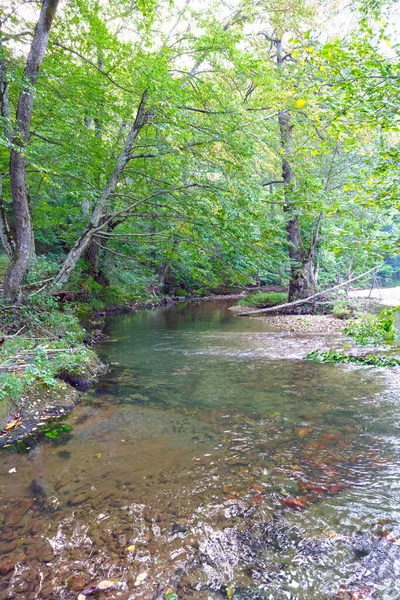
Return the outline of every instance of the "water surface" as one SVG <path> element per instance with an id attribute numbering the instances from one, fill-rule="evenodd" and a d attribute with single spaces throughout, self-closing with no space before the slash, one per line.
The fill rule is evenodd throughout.
<path id="1" fill-rule="evenodd" d="M 97 349 L 111 368 L 66 421 L 74 428 L 52 440 L 30 441 L 27 452 L 3 454 L 0 475 L 1 516 L 4 520 L 0 545 L 0 598 L 68 599 L 105 578 L 117 581 L 114 588 L 95 598 L 159 599 L 169 585 L 179 598 L 202 600 L 325 599 L 400 598 L 399 374 L 397 368 L 390 371 L 305 362 L 301 358 L 312 349 L 343 344 L 342 337 L 275 332 L 265 321 L 235 317 L 226 301 L 183 305 L 112 317 L 107 326 L 108 339 Z"/>

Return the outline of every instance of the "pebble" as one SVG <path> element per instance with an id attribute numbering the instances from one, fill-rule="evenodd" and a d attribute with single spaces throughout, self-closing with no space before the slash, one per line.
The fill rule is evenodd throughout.
<path id="1" fill-rule="evenodd" d="M 0 575 L 5 575 L 13 570 L 15 566 L 15 562 L 13 560 L 9 559 L 4 559 L 0 564 Z"/>
<path id="2" fill-rule="evenodd" d="M 86 575 L 82 574 L 78 574 L 74 575 L 68 580 L 67 585 L 69 590 L 72 591 L 78 591 L 86 587 L 88 583 L 88 578 Z"/>

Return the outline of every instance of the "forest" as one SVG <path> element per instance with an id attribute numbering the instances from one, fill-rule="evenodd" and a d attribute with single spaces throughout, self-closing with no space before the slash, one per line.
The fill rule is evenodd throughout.
<path id="1" fill-rule="evenodd" d="M 230 3 L 202 5 L 144 2 L 81 2 L 5 3 L 1 15 L 0 96 L 1 118 L 1 238 L 3 247 L 4 301 L 14 302 L 62 290 L 86 290 L 91 298 L 122 305 L 150 296 L 200 294 L 222 287 L 267 284 L 288 286 L 291 301 L 379 265 L 382 279 L 394 282 L 398 275 L 398 136 L 399 50 L 395 34 L 396 6 L 381 6 L 372 2 L 342 8 L 338 2 Z"/>

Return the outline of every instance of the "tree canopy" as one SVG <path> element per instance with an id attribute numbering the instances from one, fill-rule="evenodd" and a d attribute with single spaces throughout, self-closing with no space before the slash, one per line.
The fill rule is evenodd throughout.
<path id="1" fill-rule="evenodd" d="M 7 262 L 3 293 L 11 302 L 42 289 L 57 292 L 67 286 L 129 298 L 154 293 L 203 291 L 224 286 L 264 283 L 289 285 L 289 298 L 307 297 L 311 291 L 380 264 L 386 277 L 396 276 L 396 256 L 398 251 L 399 49 L 391 20 L 392 6 L 363 3 L 344 16 L 335 2 L 321 4 L 315 1 L 201 3 L 180 2 L 71 0 L 59 5 L 57 0 L 29 3 L 14 2 L 0 9 L 0 104 L 1 114 L 0 179 L 1 183 L 0 234 Z"/>

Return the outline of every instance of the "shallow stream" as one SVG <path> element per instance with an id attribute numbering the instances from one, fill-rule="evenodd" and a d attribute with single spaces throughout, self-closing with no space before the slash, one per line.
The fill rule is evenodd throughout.
<path id="1" fill-rule="evenodd" d="M 3 522 L 0 540 L 0 599 L 71 599 L 103 580 L 113 580 L 113 588 L 90 596 L 96 599 L 149 600 L 167 598 L 214 600 L 229 598 L 236 600 L 325 600 L 400 599 L 400 371 L 320 364 L 301 360 L 308 351 L 344 343 L 338 335 L 306 335 L 276 332 L 264 321 L 236 317 L 225 300 L 176 306 L 110 317 L 107 328 L 108 337 L 97 350 L 110 369 L 65 422 L 73 428 L 52 439 L 30 440 L 25 451 L 3 453 L 0 468 L 0 518 Z"/>

